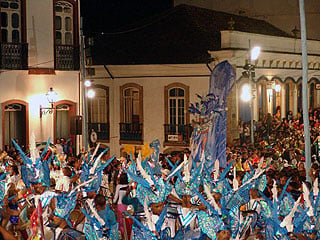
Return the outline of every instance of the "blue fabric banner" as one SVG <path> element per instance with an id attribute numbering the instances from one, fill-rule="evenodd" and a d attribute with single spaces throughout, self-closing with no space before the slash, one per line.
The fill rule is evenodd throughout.
<path id="1" fill-rule="evenodd" d="M 206 150 L 210 153 L 212 162 L 207 162 L 207 166 L 211 168 L 212 171 L 213 163 L 217 159 L 219 160 L 220 166 L 224 168 L 227 166 L 226 159 L 226 141 L 227 119 L 227 114 L 226 110 L 227 104 L 226 100 L 229 93 L 236 79 L 236 74 L 235 70 L 232 66 L 228 61 L 224 61 L 215 66 L 212 72 L 210 77 L 209 94 L 213 94 L 215 96 L 219 99 L 219 104 L 222 109 L 222 111 L 214 116 L 213 123 L 208 133 L 207 139 Z"/>

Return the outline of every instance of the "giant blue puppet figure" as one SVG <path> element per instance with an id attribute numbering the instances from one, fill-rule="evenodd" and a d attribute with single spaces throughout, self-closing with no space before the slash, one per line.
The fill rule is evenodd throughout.
<path id="1" fill-rule="evenodd" d="M 226 168 L 226 127 L 227 115 L 226 110 L 227 104 L 226 99 L 235 81 L 236 74 L 234 69 L 231 64 L 226 61 L 224 61 L 216 65 L 211 74 L 210 79 L 209 93 L 206 97 L 197 96 L 202 100 L 194 105 L 191 104 L 189 111 L 194 114 L 198 114 L 200 121 L 194 127 L 194 131 L 192 136 L 193 146 L 193 151 L 192 156 L 195 161 L 199 160 L 202 152 L 205 151 L 210 158 L 205 160 L 207 169 L 212 170 L 214 161 L 218 159 L 221 167 Z"/>

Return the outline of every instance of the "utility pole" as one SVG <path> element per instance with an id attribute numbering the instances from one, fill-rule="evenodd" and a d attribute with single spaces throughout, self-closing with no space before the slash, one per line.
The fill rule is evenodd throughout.
<path id="1" fill-rule="evenodd" d="M 251 116 L 250 122 L 251 126 L 250 133 L 251 139 L 251 143 L 254 147 L 254 106 L 255 94 L 254 77 L 253 78 L 254 71 L 254 67 L 252 64 L 251 56 L 250 54 L 249 61 L 249 66 L 250 64 L 249 71 L 250 84 L 251 94 L 250 104 Z M 251 46 L 250 41 L 249 39 L 249 50 L 251 50 Z"/>
<path id="2" fill-rule="evenodd" d="M 306 27 L 305 19 L 305 15 L 304 0 L 299 0 L 300 17 L 301 33 L 302 55 L 302 95 L 303 121 L 304 129 L 305 151 L 305 158 L 306 178 L 311 184 L 311 179 L 309 175 L 309 173 L 311 166 L 311 151 L 310 140 L 309 121 L 308 98 L 308 67 L 307 50 Z"/>
<path id="3" fill-rule="evenodd" d="M 81 59 L 80 66 L 81 82 L 82 102 L 82 111 L 83 115 L 82 120 L 83 118 L 82 131 L 82 141 L 84 149 L 86 152 L 88 149 L 88 130 L 87 111 L 87 105 L 85 83 L 85 62 L 85 38 L 83 34 L 83 19 L 81 16 L 80 21 L 80 47 Z"/>
<path id="4" fill-rule="evenodd" d="M 254 88 L 253 78 L 254 66 L 252 65 L 251 54 L 251 42 L 249 38 L 249 45 L 248 62 L 249 65 L 248 70 L 248 75 L 250 83 L 251 97 L 249 105 L 250 107 L 250 112 L 251 116 L 250 120 L 251 130 L 250 128 L 251 143 L 254 147 L 254 128 L 253 124 L 254 112 L 254 101 L 253 86 Z"/>
<path id="5" fill-rule="evenodd" d="M 257 60 L 258 57 L 260 52 L 260 47 L 257 47 L 251 48 L 251 43 L 249 38 L 249 47 L 248 58 L 244 67 L 245 72 L 243 73 L 248 76 L 250 85 L 251 93 L 251 97 L 249 105 L 250 107 L 251 113 L 251 117 L 250 121 L 251 125 L 251 144 L 254 145 L 254 108 L 255 94 L 256 88 L 254 80 L 255 70 L 255 63 L 254 65 L 253 61 Z"/>

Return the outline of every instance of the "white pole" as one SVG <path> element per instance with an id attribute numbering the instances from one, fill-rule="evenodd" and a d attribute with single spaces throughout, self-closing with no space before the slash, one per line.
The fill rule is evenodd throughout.
<path id="1" fill-rule="evenodd" d="M 81 72 L 80 71 L 81 77 L 81 86 L 83 103 L 82 107 L 83 117 L 82 134 L 83 138 L 83 146 L 85 151 L 89 150 L 88 149 L 88 131 L 87 110 L 86 91 L 84 83 L 85 83 L 85 42 L 83 32 L 83 19 L 81 16 L 80 21 L 80 36 L 81 40 L 80 44 L 81 58 L 80 66 Z"/>
<path id="2" fill-rule="evenodd" d="M 251 116 L 250 122 L 251 126 L 250 134 L 251 138 L 251 143 L 254 147 L 254 128 L 253 124 L 254 112 L 254 94 L 253 90 L 254 86 L 254 82 L 252 68 L 251 51 L 251 43 L 249 38 L 249 66 L 250 64 L 249 71 L 249 75 L 251 94 L 250 104 Z"/>
<path id="3" fill-rule="evenodd" d="M 254 122 L 253 124 L 254 116 L 254 97 L 255 99 L 254 93 L 255 95 L 254 90 L 254 80 L 252 75 L 252 71 L 250 69 L 249 74 L 250 72 L 250 78 L 251 84 L 250 82 L 251 88 L 251 97 L 250 101 L 251 111 L 251 143 L 254 147 Z"/>
<path id="4" fill-rule="evenodd" d="M 310 139 L 309 122 L 308 99 L 308 88 L 307 84 L 308 80 L 308 68 L 307 49 L 306 30 L 305 15 L 304 0 L 299 0 L 300 14 L 301 35 L 302 53 L 302 101 L 304 130 L 305 148 L 305 159 L 306 175 L 307 181 L 311 182 L 310 175 L 309 177 L 309 173 L 311 166 L 311 156 Z"/>

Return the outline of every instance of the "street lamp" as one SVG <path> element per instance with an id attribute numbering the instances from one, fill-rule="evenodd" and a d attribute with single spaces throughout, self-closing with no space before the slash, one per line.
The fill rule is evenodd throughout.
<path id="1" fill-rule="evenodd" d="M 92 83 L 92 81 L 90 80 L 86 80 L 84 83 L 85 87 L 91 87 Z"/>
<path id="2" fill-rule="evenodd" d="M 277 93 L 279 93 L 281 90 L 281 86 L 278 84 L 276 84 L 274 88 Z"/>
<path id="3" fill-rule="evenodd" d="M 93 89 L 89 89 L 87 93 L 87 97 L 89 98 L 93 98 L 95 95 L 95 91 Z"/>
<path id="4" fill-rule="evenodd" d="M 250 46 L 250 41 L 249 39 L 250 58 L 251 59 L 246 60 L 246 65 L 245 63 L 244 70 L 246 70 L 242 73 L 243 75 L 244 76 L 249 78 L 251 82 L 250 84 L 251 86 L 251 95 L 248 101 L 250 101 L 251 115 L 251 143 L 254 144 L 254 132 L 253 119 L 254 113 L 253 104 L 255 96 L 254 91 L 255 91 L 254 84 L 255 70 L 255 66 L 252 62 L 257 60 L 259 56 L 261 49 L 259 46 L 256 46 L 252 48 Z M 249 88 L 245 91 L 249 91 L 248 95 L 250 95 L 250 90 L 248 90 Z"/>
<path id="5" fill-rule="evenodd" d="M 84 122 L 85 126 L 84 128 L 86 132 L 85 133 L 85 138 L 87 139 L 86 144 L 87 147 L 88 143 L 89 128 L 91 124 L 90 118 L 88 116 L 88 103 L 87 99 L 86 99 L 85 108 L 84 115 L 85 113 L 85 120 Z M 85 91 L 85 98 L 86 98 L 90 99 L 94 98 L 95 94 L 95 91 L 91 88 L 90 88 L 92 85 L 92 80 L 86 80 L 84 81 Z"/>
<path id="6" fill-rule="evenodd" d="M 42 115 L 44 115 L 48 113 L 48 114 L 52 114 L 55 108 L 54 109 L 54 104 L 57 100 L 58 98 L 58 94 L 54 91 L 52 87 L 50 87 L 50 88 L 46 94 L 46 97 L 51 106 L 52 107 L 42 107 L 40 104 L 40 117 L 41 119 Z"/>
<path id="7" fill-rule="evenodd" d="M 251 53 L 250 55 L 251 61 L 254 61 L 258 59 L 261 49 L 259 46 L 256 46 L 251 49 Z"/>

